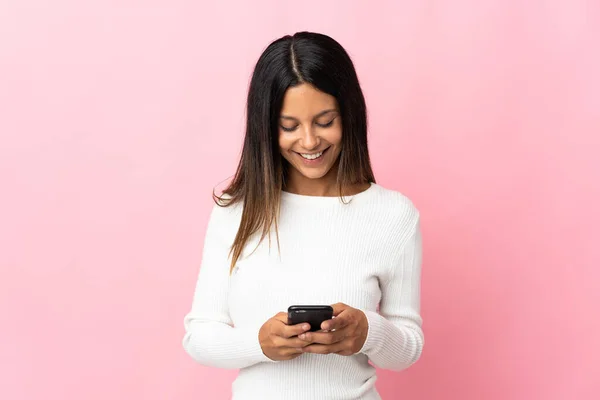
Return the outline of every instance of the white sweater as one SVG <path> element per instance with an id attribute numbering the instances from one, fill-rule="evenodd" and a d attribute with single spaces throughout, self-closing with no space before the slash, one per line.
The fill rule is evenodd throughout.
<path id="1" fill-rule="evenodd" d="M 203 254 L 191 310 L 184 318 L 185 334 L 182 346 L 195 361 L 207 366 L 241 370 L 232 386 L 233 400 L 303 399 L 381 399 L 375 388 L 376 371 L 374 366 L 397 371 L 407 368 L 420 357 L 423 346 L 422 320 L 420 315 L 421 237 L 418 211 L 409 199 L 400 193 L 372 183 L 370 189 L 344 199 L 350 204 L 342 204 L 338 197 L 307 196 L 283 192 L 279 224 L 280 254 L 273 228 L 271 250 L 267 236 L 252 255 L 260 235 L 253 235 L 230 277 L 227 255 L 239 225 L 242 208 L 240 204 L 224 208 L 215 205 L 211 213 L 204 242 Z M 364 311 L 369 323 L 367 339 L 360 352 L 352 356 L 305 354 L 290 361 L 272 361 L 263 354 L 258 338 L 259 329 L 265 321 L 279 312 L 286 312 L 289 305 L 332 304 L 341 302 Z"/>

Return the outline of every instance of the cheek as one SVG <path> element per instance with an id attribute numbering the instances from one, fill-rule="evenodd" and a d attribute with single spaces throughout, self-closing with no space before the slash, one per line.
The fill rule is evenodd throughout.
<path id="1" fill-rule="evenodd" d="M 278 139 L 278 143 L 280 151 L 285 153 L 286 152 L 290 149 L 292 143 L 293 142 L 288 139 L 286 139 L 284 135 L 280 134 Z"/>
<path id="2" fill-rule="evenodd" d="M 335 121 L 334 125 L 329 129 L 327 131 L 324 137 L 328 142 L 335 145 L 339 145 L 341 143 L 343 131 L 343 127 L 340 118 L 336 118 Z"/>
<path id="3" fill-rule="evenodd" d="M 281 135 L 279 138 L 279 152 L 283 158 L 288 159 L 289 159 L 289 149 L 290 149 L 288 141 L 281 138 Z"/>
<path id="4" fill-rule="evenodd" d="M 333 144 L 338 145 L 341 143 L 342 139 L 342 130 L 341 126 L 337 127 L 331 131 L 331 135 L 329 135 L 328 141 Z"/>

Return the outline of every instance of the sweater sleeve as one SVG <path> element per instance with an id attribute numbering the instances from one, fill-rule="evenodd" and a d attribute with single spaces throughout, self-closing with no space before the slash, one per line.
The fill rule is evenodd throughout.
<path id="1" fill-rule="evenodd" d="M 254 328 L 246 328 L 234 327 L 228 311 L 228 304 L 230 260 L 228 256 L 230 245 L 223 234 L 223 224 L 228 222 L 225 218 L 226 210 L 215 204 L 210 215 L 204 241 L 201 262 L 190 311 L 184 318 L 185 334 L 183 338 L 183 346 L 186 352 L 197 362 L 206 366 L 233 369 L 244 368 L 260 362 L 267 362 L 271 361 L 263 352 L 259 343 L 258 335 L 260 327 Z"/>
<path id="2" fill-rule="evenodd" d="M 390 273 L 387 281 L 382 282 L 382 296 L 379 307 L 379 313 L 372 311 L 364 311 L 369 324 L 367 338 L 360 352 L 365 353 L 376 367 L 397 371 L 403 370 L 413 364 L 420 358 L 424 342 L 420 312 L 420 286 L 422 255 L 422 243 L 418 211 L 416 221 L 408 238 L 401 245 L 401 252 L 394 269 Z"/>

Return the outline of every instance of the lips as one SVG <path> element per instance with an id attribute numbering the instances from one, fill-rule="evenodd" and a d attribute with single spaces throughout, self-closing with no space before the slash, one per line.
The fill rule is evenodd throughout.
<path id="1" fill-rule="evenodd" d="M 313 155 L 318 153 L 323 152 L 322 156 L 329 150 L 331 146 L 327 147 L 326 149 L 312 153 L 303 153 L 295 152 L 299 155 L 302 156 L 302 154 L 308 154 Z"/>

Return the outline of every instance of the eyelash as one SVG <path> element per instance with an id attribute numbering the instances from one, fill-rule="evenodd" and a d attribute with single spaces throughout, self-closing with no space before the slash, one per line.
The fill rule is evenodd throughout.
<path id="1" fill-rule="evenodd" d="M 329 122 L 325 124 L 317 124 L 318 126 L 322 128 L 326 128 L 330 127 L 333 123 L 335 119 L 335 118 Z M 282 131 L 291 132 L 296 130 L 297 126 L 293 127 L 294 128 L 289 128 L 281 126 Z"/>

